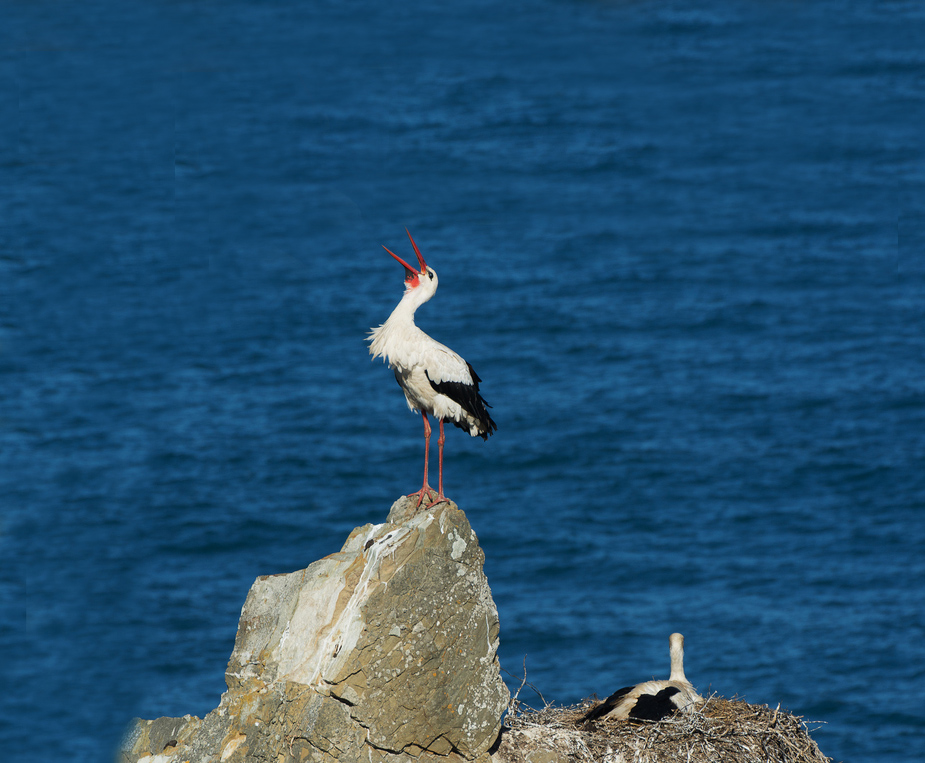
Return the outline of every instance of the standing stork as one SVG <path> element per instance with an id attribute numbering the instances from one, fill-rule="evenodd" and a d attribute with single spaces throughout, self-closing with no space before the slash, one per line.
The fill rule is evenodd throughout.
<path id="1" fill-rule="evenodd" d="M 443 491 L 443 471 L 444 421 L 449 421 L 474 437 L 479 435 L 485 440 L 498 428 L 487 411 L 488 405 L 479 392 L 480 379 L 470 364 L 452 350 L 433 339 L 414 324 L 414 312 L 435 294 L 438 284 L 437 273 L 427 265 L 410 232 L 406 230 L 421 268 L 417 270 L 387 248 L 382 247 L 405 268 L 405 289 L 403 297 L 384 324 L 370 331 L 370 354 L 375 358 L 382 357 L 393 371 L 411 410 L 422 414 L 425 434 L 424 480 L 421 490 L 408 496 L 418 498 L 418 506 L 434 492 L 428 483 L 429 442 L 431 433 L 428 412 L 439 421 L 439 463 L 438 492 L 427 508 L 446 500 Z"/>
<path id="2" fill-rule="evenodd" d="M 685 676 L 683 665 L 683 652 L 684 636 L 678 632 L 670 635 L 670 649 L 671 671 L 669 680 L 653 680 L 620 689 L 605 700 L 594 707 L 582 717 L 581 721 L 586 722 L 607 719 L 629 719 L 656 721 L 660 720 L 677 711 L 690 712 L 702 698 Z"/>

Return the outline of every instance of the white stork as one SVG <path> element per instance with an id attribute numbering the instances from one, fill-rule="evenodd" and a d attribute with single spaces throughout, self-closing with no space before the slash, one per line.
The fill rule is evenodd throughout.
<path id="1" fill-rule="evenodd" d="M 434 492 L 428 483 L 429 440 L 431 433 L 428 412 L 439 421 L 439 466 L 438 491 L 428 507 L 446 500 L 443 491 L 443 470 L 444 421 L 449 421 L 474 437 L 479 436 L 486 440 L 497 428 L 487 410 L 488 406 L 479 393 L 480 379 L 470 364 L 460 356 L 419 329 L 414 322 L 415 311 L 433 297 L 438 285 L 437 273 L 427 265 L 410 232 L 406 229 L 420 265 L 419 271 L 385 247 L 386 251 L 405 268 L 405 289 L 403 297 L 384 324 L 371 330 L 369 337 L 372 358 L 382 357 L 392 370 L 405 395 L 408 406 L 414 412 L 420 412 L 423 418 L 425 438 L 424 480 L 421 490 L 410 495 L 418 498 L 418 506 Z"/>
<path id="2" fill-rule="evenodd" d="M 683 634 L 673 633 L 670 637 L 671 674 L 668 680 L 653 680 L 620 689 L 605 700 L 591 709 L 581 720 L 585 722 L 606 719 L 630 719 L 658 721 L 679 710 L 690 713 L 696 703 L 701 702 L 702 698 L 686 678 L 683 666 Z"/>

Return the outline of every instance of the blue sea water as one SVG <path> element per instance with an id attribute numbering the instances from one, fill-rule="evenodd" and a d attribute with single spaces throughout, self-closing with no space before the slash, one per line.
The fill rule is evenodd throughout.
<path id="1" fill-rule="evenodd" d="M 501 621 L 501 662 L 514 688 L 527 676 L 521 699 L 567 703 L 667 673 L 667 635 L 685 633 L 687 674 L 700 690 L 790 709 L 808 720 L 824 754 L 843 761 L 913 761 L 925 754 L 925 258 L 925 6 L 917 2 L 650 1 L 254 2 L 4 3 L 0 61 L 0 596 L 4 689 L 0 698 L 0 748 L 10 761 L 108 761 L 129 718 L 208 713 L 218 702 L 241 606 L 255 576 L 296 570 L 338 549 L 353 526 L 383 521 L 393 499 L 420 486 L 423 432 L 387 369 L 369 360 L 363 337 L 386 318 L 402 292 L 402 271 L 380 245 L 409 256 L 406 225 L 442 281 L 417 323 L 473 363 L 500 430 L 487 443 L 448 431 L 445 490 L 466 512 L 481 541 Z"/>

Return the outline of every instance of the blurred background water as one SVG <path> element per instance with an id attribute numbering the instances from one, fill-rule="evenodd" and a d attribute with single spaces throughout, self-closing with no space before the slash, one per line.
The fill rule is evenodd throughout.
<path id="1" fill-rule="evenodd" d="M 786 708 L 812 721 L 822 752 L 845 761 L 910 761 L 925 753 L 921 686 L 925 673 L 925 242 L 923 125 L 925 11 L 919 2 L 520 1 L 272 3 L 200 1 L 165 3 L 5 3 L 0 62 L 4 114 L 0 128 L 0 552 L 0 648 L 5 656 L 0 745 L 8 761 L 105 761 L 131 716 L 203 715 L 217 704 L 241 606 L 255 576 L 296 570 L 338 549 L 353 526 L 383 521 L 393 499 L 420 486 L 422 432 L 386 368 L 369 360 L 363 337 L 385 319 L 402 293 L 402 272 L 380 244 L 408 257 L 407 225 L 442 280 L 437 297 L 418 312 L 418 324 L 474 364 L 500 430 L 486 443 L 448 432 L 445 486 L 480 536 L 502 624 L 500 657 L 514 687 L 523 673 L 548 702 L 569 703 L 668 671 L 667 636 L 676 629 L 687 636 L 687 674 L 700 690 Z"/>

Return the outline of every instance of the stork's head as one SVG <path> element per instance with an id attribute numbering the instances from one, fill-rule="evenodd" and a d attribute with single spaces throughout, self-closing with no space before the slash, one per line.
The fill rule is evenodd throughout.
<path id="1" fill-rule="evenodd" d="M 436 290 L 438 281 L 435 271 L 427 265 L 419 249 L 411 236 L 410 231 L 406 230 L 420 265 L 420 270 L 416 269 L 386 247 L 384 249 L 405 268 L 405 292 L 420 292 L 425 301 L 431 297 Z"/>

